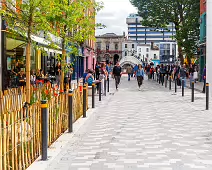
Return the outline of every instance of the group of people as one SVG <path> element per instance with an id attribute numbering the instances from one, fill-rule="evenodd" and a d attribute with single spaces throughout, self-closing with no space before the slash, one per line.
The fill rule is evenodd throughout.
<path id="1" fill-rule="evenodd" d="M 173 65 L 163 65 L 165 64 L 157 65 L 155 68 L 154 65 L 147 64 L 143 69 L 141 64 L 137 65 L 133 66 L 135 67 L 129 66 L 126 68 L 126 72 L 128 75 L 128 81 L 130 81 L 132 77 L 135 77 L 137 79 L 139 90 L 143 82 L 145 73 L 147 75 L 148 79 L 156 79 L 161 82 L 164 81 L 166 75 L 168 79 L 170 76 L 172 80 L 177 80 L 178 87 L 182 85 L 182 82 L 184 82 L 184 87 L 186 87 L 186 80 L 188 79 L 190 83 L 189 83 L 191 88 L 192 82 L 196 82 L 198 78 L 198 70 L 199 72 L 197 65 L 193 64 L 190 64 L 189 66 L 185 64 L 181 65 L 182 66 L 171 64 Z M 202 78 L 203 82 L 204 80 L 203 91 L 202 90 L 203 94 L 205 92 L 206 74 L 206 66 L 203 71 Z M 115 75 L 115 77 L 117 80 L 118 83 L 119 81 L 119 76 L 117 79 Z M 115 67 L 115 71 L 117 66 Z"/>
<path id="2" fill-rule="evenodd" d="M 36 70 L 31 70 L 30 75 L 30 81 L 31 85 L 35 86 L 36 85 L 41 85 L 47 82 L 51 82 L 52 84 L 56 83 L 58 86 L 59 88 L 61 81 L 61 76 L 62 70 L 60 62 L 58 62 L 55 67 L 55 73 L 53 76 L 47 73 L 46 75 L 42 69 L 38 69 L 35 71 Z M 26 75 L 24 71 L 20 69 L 19 63 L 16 63 L 15 67 L 12 71 L 12 72 L 15 77 L 15 82 L 16 86 L 25 86 L 26 84 Z M 73 73 L 73 69 L 70 64 L 70 66 L 66 66 L 64 78 L 64 84 L 71 84 L 72 75 Z"/>
<path id="3" fill-rule="evenodd" d="M 83 83 L 87 83 L 89 85 L 87 86 L 92 86 L 92 85 L 94 82 L 97 86 L 97 92 L 99 92 L 99 85 L 101 81 L 101 91 L 102 95 L 104 92 L 105 80 L 106 82 L 108 78 L 110 73 L 111 73 L 110 68 L 110 66 L 104 62 L 101 63 L 97 62 L 95 68 L 95 70 L 89 69 L 87 69 L 83 75 Z"/>
<path id="4" fill-rule="evenodd" d="M 190 64 L 189 66 L 185 64 L 181 65 L 182 66 L 176 65 L 166 65 L 160 64 L 162 65 L 157 65 L 156 67 L 148 65 L 145 67 L 145 71 L 148 77 L 148 79 L 152 79 L 156 78 L 159 81 L 164 81 L 164 77 L 167 76 L 167 78 L 171 77 L 172 81 L 177 80 L 177 85 L 180 86 L 182 85 L 182 80 L 184 80 L 184 87 L 188 86 L 187 85 L 187 78 L 189 81 L 190 87 L 192 86 L 192 82 L 196 82 L 198 78 L 198 67 L 194 64 Z M 203 92 L 205 92 L 206 73 L 206 66 L 203 71 L 202 78 L 202 79 L 204 82 L 203 88 Z"/>
<path id="5" fill-rule="evenodd" d="M 141 85 L 143 84 L 144 76 L 145 72 L 141 64 L 138 65 L 136 65 L 133 69 L 132 66 L 128 66 L 126 70 L 126 71 L 128 75 L 128 81 L 130 81 L 130 78 L 134 76 L 135 77 L 137 78 L 138 86 L 139 90 L 141 90 Z M 120 66 L 119 61 L 113 69 L 113 74 L 115 79 L 116 89 L 118 89 L 118 86 L 120 82 L 120 78 L 122 74 L 122 70 Z"/>

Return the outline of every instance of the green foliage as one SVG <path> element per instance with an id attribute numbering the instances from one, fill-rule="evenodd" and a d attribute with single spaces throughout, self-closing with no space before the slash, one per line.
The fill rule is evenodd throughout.
<path id="1" fill-rule="evenodd" d="M 146 26 L 155 27 L 153 28 L 160 27 L 166 27 L 170 23 L 175 23 L 176 34 L 175 39 L 177 40 L 179 48 L 179 54 L 182 62 L 183 58 L 183 53 L 190 57 L 192 56 L 197 47 L 199 39 L 199 21 L 200 11 L 199 13 L 200 1 L 198 0 L 144 0 L 131 0 L 131 2 L 134 6 L 138 8 L 138 13 L 143 19 L 142 24 Z"/>
<path id="2" fill-rule="evenodd" d="M 50 31 L 51 28 L 49 22 L 48 24 L 46 16 L 45 14 L 49 12 L 50 4 L 51 0 L 44 0 L 46 1 L 40 0 L 29 0 L 25 1 L 21 4 L 17 5 L 15 0 L 7 0 L 6 1 L 3 5 L 4 7 L 1 11 L 2 14 L 7 23 L 10 32 L 12 32 L 17 35 L 24 37 L 26 37 L 27 42 L 32 42 L 32 38 L 31 35 L 37 35 L 42 31 L 46 31 L 44 32 Z M 17 2 L 19 1 L 21 0 L 17 0 Z"/>
<path id="3" fill-rule="evenodd" d="M 74 54 L 78 54 L 77 46 L 80 45 L 89 39 L 94 39 L 95 33 L 95 26 L 96 28 L 95 19 L 96 13 L 102 8 L 102 4 L 100 3 L 96 3 L 91 0 L 76 0 L 78 1 L 63 0 L 61 4 L 61 0 L 52 0 L 51 7 L 51 11 L 48 15 L 48 19 L 52 24 L 53 22 L 55 27 L 54 31 L 54 35 L 58 36 L 58 37 L 62 38 L 63 42 L 62 48 L 64 49 L 68 47 L 69 46 L 71 46 L 72 50 L 70 53 Z M 71 45 L 68 43 L 72 43 Z"/>

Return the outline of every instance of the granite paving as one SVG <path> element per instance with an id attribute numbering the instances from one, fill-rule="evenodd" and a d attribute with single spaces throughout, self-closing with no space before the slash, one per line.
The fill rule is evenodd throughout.
<path id="1" fill-rule="evenodd" d="M 145 80 L 140 92 L 138 89 L 136 80 L 133 78 L 129 83 L 126 77 L 123 77 L 119 88 L 109 102 L 97 108 L 92 119 L 86 122 L 74 136 L 70 143 L 68 143 L 62 151 L 49 166 L 47 170 L 131 170 L 212 170 L 212 118 L 211 111 L 205 111 L 205 94 L 195 92 L 195 102 L 191 104 L 191 94 L 190 89 L 185 89 L 185 96 L 181 97 L 181 89 L 178 88 L 178 92 L 171 91 L 151 80 Z"/>

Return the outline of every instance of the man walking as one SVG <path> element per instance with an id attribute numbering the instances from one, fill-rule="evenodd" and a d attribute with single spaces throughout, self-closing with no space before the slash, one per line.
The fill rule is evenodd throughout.
<path id="1" fill-rule="evenodd" d="M 115 79 L 115 84 L 117 90 L 118 88 L 118 86 L 120 82 L 121 74 L 122 76 L 121 68 L 119 62 L 118 63 L 117 61 L 116 66 L 114 66 L 113 71 L 112 73 Z"/>
<path id="2" fill-rule="evenodd" d="M 130 78 L 132 74 L 133 68 L 132 70 L 132 66 L 128 66 L 126 70 L 126 71 L 128 75 L 128 81 L 130 81 Z"/>
<path id="3" fill-rule="evenodd" d="M 184 63 L 181 69 L 180 67 L 179 74 L 181 82 L 181 86 L 182 84 L 182 80 L 184 80 L 184 87 L 186 87 L 186 72 L 187 74 L 186 66 Z"/>

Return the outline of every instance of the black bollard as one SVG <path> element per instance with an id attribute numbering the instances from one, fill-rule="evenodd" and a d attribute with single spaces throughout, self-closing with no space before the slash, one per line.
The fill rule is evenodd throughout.
<path id="1" fill-rule="evenodd" d="M 194 82 L 192 80 L 192 83 L 191 94 L 192 92 L 191 97 L 191 102 L 194 102 Z"/>
<path id="2" fill-rule="evenodd" d="M 95 108 L 95 83 L 93 83 L 92 86 L 92 108 Z"/>
<path id="3" fill-rule="evenodd" d="M 42 141 L 42 154 L 41 158 L 43 161 L 47 160 L 47 156 L 48 142 L 48 107 L 47 100 L 42 100 L 41 103 L 41 125 Z"/>
<path id="4" fill-rule="evenodd" d="M 169 78 L 169 90 L 171 90 L 171 75 Z"/>
<path id="5" fill-rule="evenodd" d="M 159 73 L 159 85 L 161 81 L 161 75 Z"/>
<path id="6" fill-rule="evenodd" d="M 209 110 L 209 83 L 206 83 L 206 88 L 205 86 L 206 90 L 206 110 Z"/>
<path id="7" fill-rule="evenodd" d="M 104 82 L 104 94 L 106 97 L 107 89 L 107 81 L 105 77 Z"/>
<path id="8" fill-rule="evenodd" d="M 108 85 L 108 87 L 107 90 L 109 94 L 109 85 L 110 87 L 109 83 L 110 84 L 109 80 L 109 76 L 108 74 L 108 80 L 107 78 Z"/>
<path id="9" fill-rule="evenodd" d="M 69 90 L 68 97 L 68 109 L 69 113 L 68 124 L 69 122 L 68 127 L 69 128 L 68 131 L 69 133 L 73 132 L 73 90 Z"/>
<path id="10" fill-rule="evenodd" d="M 100 80 L 99 85 L 99 101 L 101 101 L 101 84 L 102 82 Z"/>
<path id="11" fill-rule="evenodd" d="M 182 96 L 184 96 L 184 79 L 182 79 Z"/>
<path id="12" fill-rule="evenodd" d="M 167 76 L 165 76 L 165 88 L 167 88 Z"/>
<path id="13" fill-rule="evenodd" d="M 175 93 L 177 93 L 177 79 L 175 79 Z"/>
<path id="14" fill-rule="evenodd" d="M 161 82 L 161 83 L 163 87 L 164 79 L 163 75 L 162 73 Z"/>
<path id="15" fill-rule="evenodd" d="M 86 104 L 87 106 L 86 99 L 86 85 L 84 85 L 83 88 L 83 118 L 86 118 Z"/>

